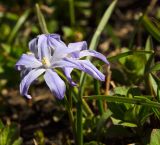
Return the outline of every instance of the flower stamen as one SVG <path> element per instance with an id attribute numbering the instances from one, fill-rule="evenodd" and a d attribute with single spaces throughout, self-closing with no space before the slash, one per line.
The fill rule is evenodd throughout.
<path id="1" fill-rule="evenodd" d="M 43 57 L 41 61 L 44 66 L 46 67 L 50 67 L 51 65 L 49 60 L 47 59 L 49 58 Z"/>

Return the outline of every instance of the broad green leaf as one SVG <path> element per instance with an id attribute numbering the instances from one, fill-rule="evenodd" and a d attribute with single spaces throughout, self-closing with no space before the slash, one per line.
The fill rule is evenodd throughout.
<path id="1" fill-rule="evenodd" d="M 151 145 L 160 145 L 160 129 L 153 129 L 151 133 L 150 144 Z"/>
<path id="2" fill-rule="evenodd" d="M 123 86 L 124 87 L 116 87 L 114 88 L 114 92 L 117 96 L 118 95 L 126 96 L 129 89 L 130 88 L 127 88 Z"/>

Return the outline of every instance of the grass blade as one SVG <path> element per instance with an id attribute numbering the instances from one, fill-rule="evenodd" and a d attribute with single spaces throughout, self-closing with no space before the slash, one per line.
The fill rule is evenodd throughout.
<path id="1" fill-rule="evenodd" d="M 117 96 L 113 96 L 99 95 L 95 95 L 91 96 L 85 96 L 82 98 L 89 100 L 97 99 L 101 100 L 105 100 L 109 102 L 114 102 L 125 103 L 134 104 L 148 106 L 158 108 L 160 108 L 160 103 L 153 101 L 150 100 L 143 96 L 137 96 L 134 98 L 130 98 Z"/>
<path id="2" fill-rule="evenodd" d="M 41 29 L 44 34 L 45 34 L 49 33 L 47 28 L 45 20 L 43 15 L 38 4 L 36 4 L 36 10 L 38 19 L 40 26 Z"/>
<path id="3" fill-rule="evenodd" d="M 117 0 L 113 1 L 109 7 L 105 12 L 98 26 L 96 31 L 93 36 L 90 44 L 89 49 L 94 50 L 95 50 L 98 44 L 99 38 L 103 30 L 107 24 L 108 21 L 111 16 L 111 14 L 112 14 L 115 7 L 117 3 Z M 83 94 L 84 87 L 83 83 L 84 85 L 84 81 L 86 77 L 86 74 L 83 72 L 82 72 L 80 80 L 81 94 Z M 90 59 L 90 57 L 87 57 L 87 59 Z"/>
<path id="4" fill-rule="evenodd" d="M 160 32 L 157 28 L 150 20 L 145 14 L 142 18 L 142 23 L 148 31 L 156 40 L 160 42 Z"/>
<path id="5" fill-rule="evenodd" d="M 30 13 L 30 10 L 26 10 L 18 20 L 15 26 L 11 32 L 10 36 L 9 34 L 8 42 L 11 43 L 12 43 L 12 42 L 16 35 L 19 30 L 28 17 Z"/>
<path id="6" fill-rule="evenodd" d="M 112 62 L 113 61 L 115 61 L 123 57 L 130 56 L 128 55 L 141 54 L 151 54 L 154 52 L 152 51 L 146 51 L 140 50 L 142 51 L 129 51 L 122 53 L 119 54 L 115 56 L 109 57 L 108 60 Z"/>

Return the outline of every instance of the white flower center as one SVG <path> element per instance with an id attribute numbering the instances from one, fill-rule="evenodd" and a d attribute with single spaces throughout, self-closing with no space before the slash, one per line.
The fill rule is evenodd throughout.
<path id="1" fill-rule="evenodd" d="M 43 57 L 41 61 L 45 68 L 46 66 L 47 68 L 51 66 L 51 64 L 49 60 L 47 59 L 49 58 Z"/>

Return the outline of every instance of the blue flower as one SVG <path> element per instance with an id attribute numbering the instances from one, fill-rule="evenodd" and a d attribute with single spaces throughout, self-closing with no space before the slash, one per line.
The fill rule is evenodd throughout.
<path id="1" fill-rule="evenodd" d="M 51 91 L 58 99 L 63 99 L 65 93 L 66 87 L 64 82 L 58 75 L 55 71 L 56 68 L 61 68 L 63 71 L 69 83 L 73 86 L 77 84 L 73 82 L 71 77 L 71 73 L 74 68 L 78 69 L 87 73 L 93 77 L 101 81 L 105 81 L 105 76 L 88 60 L 82 60 L 81 58 L 85 57 L 86 56 L 91 56 L 99 58 L 107 64 L 109 64 L 105 56 L 100 53 L 93 50 L 87 50 L 87 44 L 85 41 L 74 43 L 70 43 L 67 47 L 61 40 L 59 35 L 55 34 L 42 34 L 33 39 L 29 42 L 29 48 L 31 52 L 31 53 L 26 54 L 22 54 L 21 58 L 19 60 L 15 65 L 17 70 L 21 71 L 22 76 L 22 80 L 20 84 L 20 94 L 27 97 L 27 98 L 31 99 L 31 97 L 28 93 L 28 90 L 32 82 L 37 79 L 40 75 L 44 74 L 44 79 Z"/>

